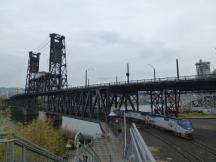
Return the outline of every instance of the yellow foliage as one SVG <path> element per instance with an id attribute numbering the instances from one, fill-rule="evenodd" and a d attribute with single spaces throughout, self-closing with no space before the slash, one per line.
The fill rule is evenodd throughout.
<path id="1" fill-rule="evenodd" d="M 7 110 L 0 110 L 0 132 L 13 132 L 14 128 L 14 127 L 10 119 L 11 117 L 11 113 L 10 109 L 5 109 Z"/>
<path id="2" fill-rule="evenodd" d="M 55 154 L 59 155 L 63 155 L 66 151 L 65 146 L 65 140 L 63 134 L 63 132 L 59 129 L 53 127 L 53 122 L 50 118 L 46 121 L 34 120 L 30 123 L 26 125 L 24 125 L 20 123 L 16 125 L 16 133 L 23 137 L 40 146 Z"/>

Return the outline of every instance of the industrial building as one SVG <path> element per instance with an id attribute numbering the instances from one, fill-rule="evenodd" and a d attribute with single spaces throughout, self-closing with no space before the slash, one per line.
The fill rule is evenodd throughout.
<path id="1" fill-rule="evenodd" d="M 208 61 L 203 62 L 200 58 L 199 62 L 196 63 L 195 66 L 196 64 L 197 77 L 199 78 L 206 77 L 211 73 L 210 66 L 210 62 Z"/>

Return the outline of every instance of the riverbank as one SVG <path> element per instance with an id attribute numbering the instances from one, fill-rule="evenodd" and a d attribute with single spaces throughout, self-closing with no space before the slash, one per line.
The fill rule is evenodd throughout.
<path id="1" fill-rule="evenodd" d="M 20 123 L 17 119 L 17 115 L 16 118 L 10 109 L 6 109 L 4 110 L 0 110 L 0 132 L 15 133 L 24 138 L 39 146 L 44 148 L 53 153 L 57 155 L 63 155 L 69 151 L 66 147 L 68 140 L 73 138 L 74 137 L 76 132 L 71 131 L 66 133 L 61 127 L 55 127 L 54 122 L 55 124 L 54 119 L 50 118 L 48 118 L 44 120 L 39 120 L 39 119 L 35 117 L 30 120 L 29 118 L 27 123 L 23 118 Z M 71 139 L 70 141 L 71 146 L 73 146 L 73 141 Z M 18 119 L 24 117 L 20 115 Z M 16 119 L 16 121 L 13 120 Z M 73 149 L 73 147 L 70 148 Z"/>

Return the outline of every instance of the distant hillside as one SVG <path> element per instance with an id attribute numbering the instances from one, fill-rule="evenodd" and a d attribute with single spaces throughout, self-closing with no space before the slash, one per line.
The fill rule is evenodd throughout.
<path id="1" fill-rule="evenodd" d="M 10 88 L 0 87 L 0 97 L 7 98 L 9 98 L 11 96 L 25 92 L 24 91 L 24 89 L 22 88 Z"/>

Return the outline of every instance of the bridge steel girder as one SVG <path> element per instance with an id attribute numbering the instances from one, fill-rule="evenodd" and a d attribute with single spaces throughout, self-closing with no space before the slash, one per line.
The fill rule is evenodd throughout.
<path id="1" fill-rule="evenodd" d="M 169 115 L 173 115 L 177 116 L 179 111 L 180 93 L 178 90 L 173 90 L 163 89 L 159 91 L 150 91 L 150 95 L 151 105 L 151 112 L 154 114 Z"/>
<path id="2" fill-rule="evenodd" d="M 120 110 L 124 109 L 129 110 L 140 111 L 140 102 L 139 104 L 140 92 L 144 92 L 144 95 L 149 96 L 150 100 L 152 113 L 156 113 L 166 115 L 177 115 L 179 110 L 180 95 L 184 93 L 211 92 L 216 91 L 216 78 L 201 79 L 164 80 L 152 81 L 144 82 L 120 83 L 101 85 L 95 85 L 84 87 L 76 87 L 64 89 L 41 92 L 27 93 L 11 97 L 8 102 L 16 104 L 18 106 L 25 106 L 30 108 L 35 108 L 35 104 L 39 108 L 45 111 L 60 114 L 83 117 L 84 118 L 90 118 L 107 120 L 108 116 L 112 107 L 113 108 Z M 43 98 L 41 103 L 39 98 Z"/>
<path id="3" fill-rule="evenodd" d="M 14 100 L 11 105 L 18 107 L 25 107 L 29 109 L 39 109 L 51 113 L 73 116 L 77 116 L 83 118 L 92 118 L 100 120 L 107 120 L 112 107 L 118 110 L 128 110 L 139 111 L 139 90 L 131 91 L 112 91 L 108 88 L 106 89 L 86 90 L 80 91 L 59 93 L 55 94 L 45 95 L 34 97 L 30 97 Z M 169 90 L 166 89 L 158 91 L 151 91 L 145 94 L 150 96 L 150 100 L 152 113 L 162 114 L 163 115 L 167 115 L 172 114 L 177 115 L 179 106 L 180 95 L 179 91 L 175 90 Z"/>
<path id="4" fill-rule="evenodd" d="M 139 111 L 139 96 L 138 91 L 113 91 L 108 88 L 104 89 L 93 89 L 77 91 L 69 92 L 65 92 L 53 94 L 44 95 L 36 96 L 31 96 L 12 100 L 10 104 L 18 107 L 25 107 L 30 109 L 32 108 L 45 111 L 50 113 L 66 115 L 71 116 L 77 116 L 83 118 L 91 118 L 101 120 L 108 120 L 108 116 L 110 112 L 112 107 L 119 110 L 130 110 Z"/>

